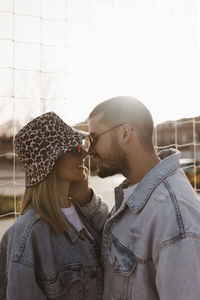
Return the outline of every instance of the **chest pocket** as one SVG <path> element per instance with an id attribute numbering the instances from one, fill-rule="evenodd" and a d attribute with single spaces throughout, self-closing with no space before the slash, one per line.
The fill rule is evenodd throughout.
<path id="1" fill-rule="evenodd" d="M 133 253 L 119 242 L 114 235 L 112 235 L 107 252 L 107 257 L 109 264 L 109 269 L 113 272 L 121 273 L 123 275 L 128 276 L 135 270 L 136 266 L 136 262 Z"/>
<path id="2" fill-rule="evenodd" d="M 38 277 L 38 282 L 41 288 L 44 292 L 46 295 L 48 299 L 56 299 L 63 300 L 67 298 L 67 299 L 72 300 L 82 300 L 84 296 L 82 295 L 84 294 L 83 289 L 84 291 L 83 285 L 82 274 L 80 266 L 76 265 L 78 266 L 70 266 L 69 268 L 65 269 L 53 274 L 44 275 Z"/>

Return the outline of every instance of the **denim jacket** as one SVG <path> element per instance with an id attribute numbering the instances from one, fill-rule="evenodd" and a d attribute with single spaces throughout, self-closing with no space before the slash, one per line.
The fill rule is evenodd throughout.
<path id="1" fill-rule="evenodd" d="M 123 189 L 129 185 L 125 180 L 120 186 L 115 189 L 115 207 L 105 224 L 102 239 L 102 247 L 101 256 L 104 267 L 104 300 L 178 300 L 200 300 L 200 200 L 188 180 L 184 173 L 179 166 L 180 153 L 175 150 L 171 149 L 168 151 L 162 151 L 160 154 L 161 162 L 154 167 L 138 184 L 130 197 L 123 204 Z M 89 206 L 82 211 L 87 215 L 93 215 Z"/>
<path id="2" fill-rule="evenodd" d="M 81 236 L 71 223 L 70 229 L 63 234 L 57 235 L 53 232 L 49 225 L 41 218 L 37 218 L 34 210 L 30 209 L 24 215 L 20 216 L 4 235 L 0 244 L 0 300 L 41 300 L 45 299 L 68 300 L 98 300 L 102 299 L 102 274 L 101 270 L 94 246 Z M 101 242 L 100 233 L 94 230 L 87 220 L 77 208 L 79 214 L 84 224 L 93 237 L 98 248 Z M 102 227 L 98 213 L 96 222 Z"/>

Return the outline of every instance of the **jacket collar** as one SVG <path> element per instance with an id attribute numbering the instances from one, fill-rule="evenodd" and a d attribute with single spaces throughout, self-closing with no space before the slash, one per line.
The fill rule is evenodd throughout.
<path id="1" fill-rule="evenodd" d="M 69 221 L 68 223 L 69 227 L 65 229 L 65 234 L 69 234 L 68 235 L 73 243 L 77 241 L 79 239 L 80 235 L 80 234 L 74 226 Z M 80 209 L 76 206 L 77 211 L 83 223 L 90 233 L 92 231 L 92 236 L 94 237 L 95 241 L 99 242 L 98 243 L 98 246 L 100 243 L 100 236 L 93 230 L 89 228 L 88 229 L 88 225 L 86 219 L 82 213 L 81 213 Z M 29 212 L 29 218 L 31 221 L 31 217 L 33 219 L 32 222 L 35 222 L 36 219 L 41 219 L 41 217 L 39 218 L 36 217 L 36 213 L 34 209 L 33 209 L 31 205 L 29 205 L 26 210 L 26 212 Z"/>
<path id="2" fill-rule="evenodd" d="M 164 178 L 168 176 L 172 173 L 176 171 L 179 167 L 180 151 L 173 149 L 165 150 L 157 153 L 161 160 L 158 164 L 149 171 L 138 184 L 134 191 L 134 193 L 127 199 L 126 203 L 132 211 L 134 213 L 136 213 L 142 209 L 145 205 L 154 190 Z M 126 179 L 119 186 L 115 188 L 115 202 L 116 210 L 120 207 L 123 200 L 123 189 L 129 187 L 129 183 Z"/>

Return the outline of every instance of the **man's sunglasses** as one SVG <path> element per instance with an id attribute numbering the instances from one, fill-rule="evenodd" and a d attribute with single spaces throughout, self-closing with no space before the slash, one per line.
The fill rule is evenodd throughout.
<path id="1" fill-rule="evenodd" d="M 90 134 L 86 136 L 84 140 L 83 140 L 81 145 L 77 146 L 83 148 L 84 150 L 88 152 L 90 148 L 91 149 L 94 148 L 94 147 L 98 140 L 100 136 L 114 129 L 123 125 L 125 124 L 121 124 L 117 125 L 106 130 L 98 134 Z"/>

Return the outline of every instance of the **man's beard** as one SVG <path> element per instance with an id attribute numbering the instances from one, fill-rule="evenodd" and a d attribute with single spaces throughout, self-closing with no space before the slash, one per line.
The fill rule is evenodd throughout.
<path id="1" fill-rule="evenodd" d="M 110 150 L 109 156 L 106 157 L 108 158 L 102 159 L 101 160 L 101 165 L 97 171 L 97 175 L 102 178 L 103 178 L 115 175 L 116 174 L 124 174 L 122 175 L 129 173 L 130 168 L 126 154 L 118 142 L 115 136 L 112 136 L 112 146 Z M 108 166 L 103 166 L 103 164 L 105 161 Z"/>

